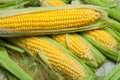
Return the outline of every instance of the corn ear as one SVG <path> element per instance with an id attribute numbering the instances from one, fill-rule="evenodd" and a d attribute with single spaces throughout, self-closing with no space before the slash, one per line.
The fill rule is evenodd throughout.
<path id="1" fill-rule="evenodd" d="M 98 7 L 87 5 L 76 6 L 74 5 L 65 5 L 63 6 L 54 6 L 48 7 L 34 8 L 20 9 L 0 11 L 0 24 L 1 22 L 0 27 L 0 36 L 3 37 L 20 36 L 38 35 L 54 34 L 65 33 L 75 32 L 88 30 L 104 27 L 103 25 L 107 24 L 106 23 L 106 15 L 107 15 L 105 11 L 102 10 Z M 51 22 L 44 22 L 44 24 L 40 23 L 42 25 L 44 25 L 44 27 L 35 26 L 36 25 L 40 25 L 38 23 L 34 24 L 33 24 L 32 25 L 34 25 L 34 27 L 32 26 L 31 28 L 31 24 L 31 23 L 27 22 L 29 23 L 25 24 L 27 23 L 21 24 L 21 22 L 17 24 L 15 23 L 11 25 L 12 28 L 8 28 L 10 27 L 9 25 L 5 24 L 3 26 L 4 21 L 2 19 L 11 17 L 24 14 L 23 15 L 27 14 L 38 13 L 38 12 L 43 13 L 43 16 L 45 11 L 46 13 L 50 11 L 50 12 L 66 10 L 69 11 L 67 10 L 82 9 L 80 8 L 91 9 L 95 10 L 95 13 L 97 10 L 97 14 L 96 14 L 99 19 L 94 22 L 93 20 L 93 22 L 89 22 L 89 24 L 87 23 L 88 24 L 84 23 L 80 23 L 78 22 L 76 23 L 73 19 L 74 24 L 67 24 L 68 25 L 63 24 L 66 23 L 67 20 L 69 23 L 69 20 L 68 19 L 64 22 L 63 20 L 61 24 L 61 20 L 59 23 L 57 22 L 56 22 L 52 24 L 47 24 L 49 23 L 53 23 Z M 25 25 L 29 27 L 24 27 L 21 25 Z M 48 25 L 56 25 L 57 26 L 53 26 L 50 26 Z M 56 16 L 59 16 L 57 13 Z M 31 20 L 32 20 L 32 18 L 28 19 Z M 85 24 L 86 25 L 81 25 L 81 24 Z M 58 26 L 59 28 L 55 28 L 57 27 L 58 24 Z M 6 28 L 2 27 L 5 26 L 6 26 Z M 15 26 L 19 26 L 20 27 L 15 27 Z M 7 13 L 9 12 L 9 14 L 5 14 Z M 72 20 L 71 19 L 70 23 L 71 23 Z M 74 13 L 74 11 L 71 12 Z M 77 15 L 79 13 L 78 11 Z M 98 15 L 99 13 L 100 15 L 100 16 Z M 67 14 L 69 13 L 64 13 Z M 78 21 L 80 20 L 75 20 Z M 49 27 L 45 27 L 48 26 L 49 26 Z M 64 14 L 63 16 L 65 16 Z M 40 17 L 39 19 L 41 19 Z M 12 21 L 11 19 L 10 21 Z M 33 21 L 32 22 L 33 23 Z"/>
<path id="2" fill-rule="evenodd" d="M 53 35 L 52 38 L 62 45 L 69 50 L 75 55 L 79 58 L 83 60 L 84 62 L 90 66 L 94 67 L 98 67 L 100 65 L 105 62 L 106 59 L 105 58 L 99 51 L 86 40 L 81 36 L 77 34 L 62 34 L 58 35 Z"/>
<path id="3" fill-rule="evenodd" d="M 27 48 L 27 46 L 25 47 L 24 44 L 19 41 L 18 39 L 16 42 L 14 42 L 14 45 L 16 43 L 22 44 L 20 46 L 22 45 L 22 46 L 24 46 L 24 48 L 26 48 L 25 50 L 28 51 L 32 52 L 29 54 L 34 53 L 33 55 L 36 56 L 39 59 L 37 55 L 38 52 L 42 52 L 47 58 L 49 62 L 52 66 L 63 74 L 63 75 L 68 76 L 69 78 L 77 80 L 76 79 L 83 79 L 83 80 L 96 80 L 97 78 L 96 75 L 79 59 L 69 51 L 63 47 L 62 45 L 60 45 L 60 44 L 53 40 L 54 40 L 48 37 L 45 36 L 41 36 L 41 37 L 36 37 L 36 39 L 40 39 L 46 42 L 47 45 L 51 45 L 51 47 L 49 47 L 49 51 L 53 51 L 53 52 L 51 52 L 51 55 L 55 53 L 56 55 L 55 55 L 56 57 L 53 58 L 52 57 L 50 58 L 45 52 L 44 50 L 46 49 L 44 48 L 45 46 L 42 48 L 42 44 L 43 42 L 42 42 L 39 44 L 39 47 L 41 47 L 41 49 L 35 50 L 35 52 L 37 51 L 37 53 L 35 53 L 29 49 Z M 69 70 L 72 71 L 72 68 L 70 68 L 70 64 L 72 65 L 72 63 L 76 65 L 77 73 L 81 72 L 80 74 L 76 74 L 76 72 L 75 73 L 70 72 L 71 74 L 69 74 Z M 66 67 L 64 67 L 64 69 L 62 69 L 62 66 L 64 66 L 64 64 L 61 63 L 66 62 L 66 61 L 73 61 L 70 63 L 69 62 L 67 63 L 69 65 L 69 70 L 68 71 L 66 71 L 68 67 L 66 66 Z M 60 59 L 60 57 L 62 57 L 62 59 L 65 59 L 65 60 L 59 60 L 59 62 L 56 62 L 58 60 L 57 58 L 57 54 L 61 54 L 58 57 Z M 62 64 L 61 66 L 55 66 L 55 64 Z M 56 63 L 54 63 L 54 60 L 51 60 L 51 58 L 53 59 L 56 58 L 56 60 L 55 61 Z M 54 50 L 51 50 L 52 47 L 53 47 L 52 45 L 54 45 Z M 58 50 L 59 49 L 58 53 L 56 54 L 56 51 L 54 51 L 54 50 Z M 23 40 L 24 41 L 25 40 L 26 41 L 25 38 L 21 38 L 21 40 Z M 64 55 L 64 57 L 66 57 L 66 58 L 63 58 L 62 55 Z M 30 39 L 30 37 L 26 38 L 26 39 Z M 36 46 L 38 45 L 36 43 L 34 44 Z M 82 76 L 82 74 L 86 74 Z M 62 71 L 65 70 L 66 72 Z M 81 74 L 81 76 L 78 76 L 79 75 Z M 79 71 L 79 69 L 82 69 Z M 73 72 L 76 70 L 73 70 Z M 34 40 L 36 42 L 36 40 Z M 63 52 L 65 53 L 63 54 Z M 66 60 L 67 58 L 68 60 Z M 78 76 L 77 78 L 76 76 Z M 11 41 L 10 39 L 9 40 Z M 68 73 L 65 73 L 68 72 Z M 17 45 L 19 45 L 17 44 Z M 41 49 L 43 49 L 41 50 Z M 72 66 L 72 67 L 74 67 Z M 32 40 L 32 39 L 31 39 Z M 27 41 L 28 42 L 28 41 Z M 40 44 L 41 44 L 41 45 Z M 27 50 L 26 49 L 27 49 Z M 44 52 L 43 51 L 44 51 Z M 40 54 L 40 53 L 39 53 Z M 53 62 L 52 61 L 53 61 Z M 82 71 L 82 72 L 81 71 Z M 71 75 L 72 74 L 72 75 Z"/>
<path id="4" fill-rule="evenodd" d="M 108 32 L 107 34 L 109 34 L 114 40 L 115 41 L 115 44 L 114 45 L 112 43 L 113 47 L 112 46 L 111 47 L 109 47 L 110 45 L 106 45 L 102 43 L 97 40 L 95 40 L 93 37 L 91 37 L 91 35 L 88 34 L 88 33 L 84 33 L 82 35 L 84 38 L 87 39 L 90 43 L 94 45 L 98 50 L 100 50 L 106 57 L 108 57 L 109 59 L 112 59 L 113 61 L 118 61 L 119 62 L 120 61 L 120 46 L 119 46 L 119 42 L 111 35 Z M 104 39 L 104 38 L 106 38 L 107 36 L 106 37 L 104 36 L 104 37 L 102 37 L 102 35 L 98 35 L 99 37 L 103 38 L 105 41 L 106 39 Z M 110 41 L 108 42 L 111 43 Z M 116 45 L 114 46 L 114 45 Z M 102 32 L 101 32 L 102 33 Z M 104 34 L 103 34 L 104 35 Z M 109 40 L 110 40 L 110 39 Z"/>

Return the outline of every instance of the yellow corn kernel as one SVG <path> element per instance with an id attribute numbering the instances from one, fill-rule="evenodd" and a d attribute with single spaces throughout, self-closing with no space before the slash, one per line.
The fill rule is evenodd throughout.
<path id="1" fill-rule="evenodd" d="M 117 47 L 117 42 L 112 35 L 111 35 L 106 31 L 102 29 L 99 29 L 95 30 L 87 31 L 87 35 L 88 33 L 93 39 L 98 41 L 105 46 L 111 49 L 116 49 Z"/>
<path id="2" fill-rule="evenodd" d="M 51 30 L 71 28 L 76 28 L 86 26 L 93 23 L 99 19 L 100 17 L 100 13 L 93 9 L 87 8 L 69 8 L 71 9 L 58 10 L 54 10 L 41 12 L 31 13 L 24 14 L 11 16 L 3 18 L 0 18 L 0 28 L 2 29 L 6 29 L 16 31 L 26 31 L 43 30 Z"/>
<path id="3" fill-rule="evenodd" d="M 76 34 L 61 34 L 59 35 L 53 35 L 52 38 L 61 44 L 65 47 L 69 49 L 71 51 L 77 56 L 80 58 L 87 60 L 92 60 L 93 58 L 92 53 L 91 55 L 92 52 L 88 46 L 81 40 L 80 39 Z"/>
<path id="4" fill-rule="evenodd" d="M 50 6 L 56 6 L 61 5 L 65 5 L 65 3 L 60 0 L 44 0 L 45 3 Z"/>
<path id="5" fill-rule="evenodd" d="M 35 55 L 38 57 L 37 54 L 40 50 L 41 51 L 46 56 L 48 60 L 52 65 L 54 67 L 64 74 L 70 77 L 71 77 L 71 79 L 75 80 L 82 79 L 86 76 L 85 73 L 84 69 L 71 58 L 63 51 L 57 47 L 53 44 L 44 39 L 40 37 L 28 37 L 24 38 L 16 38 L 17 41 L 23 45 L 26 49 L 30 51 Z"/>

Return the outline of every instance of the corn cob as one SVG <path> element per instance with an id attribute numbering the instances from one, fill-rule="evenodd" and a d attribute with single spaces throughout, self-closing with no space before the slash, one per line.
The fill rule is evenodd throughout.
<path id="1" fill-rule="evenodd" d="M 23 46 L 23 47 L 33 53 L 31 54 L 35 56 L 39 59 L 40 59 L 38 55 L 38 52 L 40 52 L 44 54 L 47 58 L 50 63 L 54 68 L 58 70 L 65 75 L 69 76 L 71 79 L 76 80 L 89 80 L 87 79 L 92 80 L 96 80 L 95 77 L 92 72 L 87 69 L 85 69 L 85 65 L 84 67 L 82 62 L 78 63 L 74 58 L 70 57 L 71 56 L 67 53 L 72 53 L 68 51 L 67 52 L 65 48 L 61 49 L 63 48 L 59 48 L 61 47 L 61 45 L 56 42 L 53 40 L 47 37 L 27 37 L 25 38 L 15 38 L 15 39 L 17 42 L 18 43 Z M 94 77 L 91 77 L 90 79 L 90 75 L 93 75 Z M 87 72 L 86 70 L 87 70 L 89 71 Z M 60 46 L 57 46 L 59 45 L 60 45 Z"/>
<path id="2" fill-rule="evenodd" d="M 57 28 L 64 28 L 68 26 L 68 28 L 75 26 L 75 27 L 79 26 L 83 26 L 88 25 L 92 22 L 93 22 L 99 19 L 100 18 L 100 14 L 97 12 L 94 11 L 96 10 L 85 8 L 81 9 L 83 8 L 79 9 L 71 9 L 63 10 L 57 11 L 59 10 L 54 11 L 37 13 L 25 14 L 23 15 L 13 16 L 5 18 L 1 18 L 0 20 L 1 24 L 1 28 L 6 29 L 12 29 L 14 31 L 22 31 L 37 30 L 37 29 L 40 30 L 46 30 L 53 29 L 53 30 Z M 61 17 L 64 16 L 69 16 L 67 15 L 71 15 L 71 18 L 70 16 L 68 17 Z M 76 22 L 79 24 L 74 25 L 75 22 Z M 56 26 L 52 28 L 50 26 Z M 78 16 L 73 16 L 76 15 Z M 30 18 L 33 17 L 35 18 Z M 67 24 L 69 25 L 64 25 Z M 85 22 L 86 20 L 86 24 Z M 79 21 L 80 23 L 78 23 Z M 62 20 L 64 21 L 61 21 Z M 73 24 L 70 24 L 71 23 Z"/>
<path id="3" fill-rule="evenodd" d="M 65 47 L 69 49 L 74 54 L 78 57 L 86 61 L 86 62 L 89 66 L 98 67 L 99 65 L 100 64 L 104 62 L 105 60 L 104 56 L 98 51 L 94 49 L 94 47 L 93 46 L 88 43 L 90 42 L 88 42 L 79 35 L 75 34 L 62 34 L 58 35 L 53 35 L 52 38 L 61 44 Z M 92 46 L 93 48 L 91 48 Z"/>
<path id="4" fill-rule="evenodd" d="M 82 31 L 97 28 L 96 27 L 95 24 L 96 22 L 96 25 L 101 24 L 101 25 L 105 24 L 105 20 L 102 19 L 103 15 L 102 12 L 99 11 L 99 9 L 95 9 L 89 6 L 82 6 L 78 7 L 78 6 L 67 5 L 65 6 L 59 6 L 47 7 L 47 10 L 46 7 L 40 8 L 33 8 L 29 10 L 30 9 L 23 9 L 13 10 L 9 11 L 9 14 L 2 14 L 0 17 L 0 30 L 1 36 L 4 35 L 4 36 L 7 35 L 8 32 L 10 36 L 14 36 L 18 35 L 23 36 L 19 34 L 30 35 L 34 35 L 55 34 L 69 32 L 69 31 L 71 32 Z M 3 13 L 7 11 L 5 11 L 1 11 L 0 13 Z M 98 28 L 104 26 L 99 26 Z M 27 32 L 31 32 L 31 34 L 29 33 Z M 17 11 L 19 12 L 16 12 Z M 69 16 L 70 15 L 72 16 Z M 36 34 L 33 34 L 34 33 Z"/>
<path id="5" fill-rule="evenodd" d="M 95 46 L 102 52 L 103 52 L 104 55 L 111 59 L 115 61 L 120 61 L 119 57 L 120 59 L 119 53 L 120 49 L 118 41 L 110 34 L 105 30 L 104 29 L 101 29 L 97 30 L 87 31 L 87 32 L 82 34 L 82 36 L 88 40 L 89 41 Z"/>

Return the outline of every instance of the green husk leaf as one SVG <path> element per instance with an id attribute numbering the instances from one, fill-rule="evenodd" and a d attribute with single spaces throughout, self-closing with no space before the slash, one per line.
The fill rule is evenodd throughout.
<path id="1" fill-rule="evenodd" d="M 15 2 L 17 0 L 0 0 L 0 3 L 8 3 Z"/>
<path id="2" fill-rule="evenodd" d="M 1 39 L 0 40 L 0 44 L 1 46 L 9 48 L 14 50 L 20 53 L 24 53 L 24 50 L 15 46 L 12 45 L 7 43 Z"/>
<path id="3" fill-rule="evenodd" d="M 17 80 L 19 79 L 10 73 L 6 71 L 6 73 L 8 80 Z"/>
<path id="4" fill-rule="evenodd" d="M 118 21 L 119 23 L 120 21 L 120 8 L 114 7 L 116 8 L 113 8 L 109 9 L 108 13 L 110 17 Z"/>
<path id="5" fill-rule="evenodd" d="M 72 0 L 60 0 L 62 1 L 66 3 L 66 4 L 70 4 Z"/>
<path id="6" fill-rule="evenodd" d="M 104 3 L 109 3 L 109 0 L 100 0 Z"/>
<path id="7" fill-rule="evenodd" d="M 84 69 L 86 73 L 87 77 L 86 76 L 85 80 L 96 80 L 98 78 L 96 76 L 89 67 L 85 65 L 82 61 L 83 60 L 81 60 L 68 50 L 65 48 L 60 44 L 54 40 L 49 37 L 45 36 L 41 37 L 46 40 L 55 45 L 62 50 L 69 56 L 74 60 L 81 66 L 83 66 Z"/>
<path id="8" fill-rule="evenodd" d="M 88 4 L 90 4 L 104 7 L 109 8 L 118 6 L 118 0 L 110 0 L 112 1 L 108 0 L 81 0 Z"/>
<path id="9" fill-rule="evenodd" d="M 120 23 L 117 21 L 110 18 L 107 19 L 109 20 L 107 20 L 110 26 L 110 28 L 114 29 L 118 31 L 120 31 Z"/>
<path id="10" fill-rule="evenodd" d="M 31 1 L 25 0 L 27 1 L 23 1 L 16 3 L 18 2 L 5 3 L 7 4 L 0 5 L 0 10 L 7 10 L 19 8 L 23 8 L 24 5 L 29 3 Z"/>
<path id="11" fill-rule="evenodd" d="M 86 0 L 86 2 L 90 3 L 88 4 L 93 4 L 101 6 L 108 6 L 99 0 Z"/>
<path id="12" fill-rule="evenodd" d="M 116 30 L 113 31 L 120 37 L 120 32 L 119 32 Z M 119 38 L 118 39 L 119 41 Z"/>
<path id="13" fill-rule="evenodd" d="M 70 41 L 69 34 L 65 34 L 65 39 L 66 43 L 66 47 L 69 51 L 69 45 Z"/>
<path id="14" fill-rule="evenodd" d="M 0 5 L 0 9 L 11 6 L 12 5 L 14 5 L 14 3 L 6 3 L 8 4 L 4 4 Z"/>
<path id="15" fill-rule="evenodd" d="M 38 54 L 40 58 L 44 63 L 48 65 L 48 67 L 52 69 L 52 68 L 47 58 L 44 54 L 45 53 L 43 53 L 40 51 L 39 50 Z"/>
<path id="16" fill-rule="evenodd" d="M 113 80 L 119 80 L 120 78 L 120 71 L 119 71 L 110 79 Z"/>
<path id="17" fill-rule="evenodd" d="M 114 38 L 120 42 L 120 36 L 118 34 L 119 32 L 115 30 L 108 27 L 103 28 L 108 32 L 113 36 L 114 36 Z"/>
<path id="18" fill-rule="evenodd" d="M 17 64 L 7 56 L 6 55 L 5 53 L 0 50 L 0 66 L 7 70 L 13 74 L 20 79 L 23 80 L 27 79 L 28 80 L 32 80 L 32 79 L 22 68 L 17 65 L 19 64 Z"/>
<path id="19" fill-rule="evenodd" d="M 4 47 L 0 46 L 0 51 L 5 52 L 3 53 L 7 56 L 9 56 L 8 53 Z"/>
<path id="20" fill-rule="evenodd" d="M 108 58 L 113 60 L 114 61 L 120 62 L 120 49 L 118 45 L 118 50 L 117 51 L 113 50 L 110 49 L 104 46 L 97 41 L 91 38 L 88 34 L 84 33 L 82 34 L 80 34 L 92 44 L 99 50 Z"/>
<path id="21" fill-rule="evenodd" d="M 91 5 L 78 5 L 80 6 L 76 5 L 63 5 L 61 6 L 53 6 L 47 7 L 49 6 L 43 7 L 37 7 L 33 8 L 33 7 L 21 9 L 7 10 L 0 11 L 0 15 L 1 13 L 0 18 L 2 18 L 12 16 L 17 15 L 31 13 L 40 12 L 54 10 L 60 10 L 63 9 L 61 10 L 65 9 L 76 8 L 91 8 L 96 10 L 101 13 L 101 18 L 105 18 L 103 19 L 107 18 L 107 12 L 102 9 L 106 9 L 105 8 Z M 9 14 L 6 13 L 9 12 Z M 3 13 L 4 13 L 4 14 L 3 15 Z"/>

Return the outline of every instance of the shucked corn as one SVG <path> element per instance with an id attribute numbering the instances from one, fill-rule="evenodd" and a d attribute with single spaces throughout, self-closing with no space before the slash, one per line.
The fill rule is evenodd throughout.
<path id="1" fill-rule="evenodd" d="M 51 64 L 56 68 L 65 74 L 69 75 L 70 76 L 74 79 L 85 77 L 85 75 L 84 70 L 71 59 L 62 51 L 54 45 L 45 40 L 41 38 L 34 37 L 31 37 L 27 38 L 20 38 L 16 40 L 21 43 L 24 47 L 31 51 L 34 55 L 38 55 L 36 54 L 40 51 L 47 56 L 48 59 Z"/>

